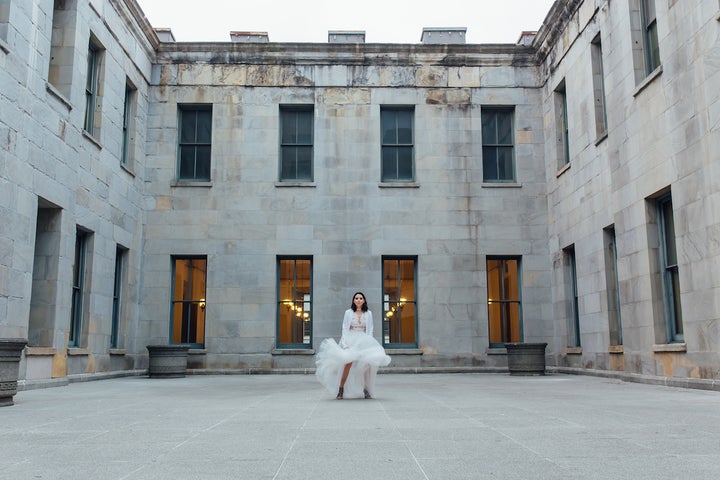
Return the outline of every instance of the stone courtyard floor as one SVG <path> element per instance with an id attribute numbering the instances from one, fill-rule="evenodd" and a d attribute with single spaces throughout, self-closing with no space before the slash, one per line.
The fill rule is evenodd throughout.
<path id="1" fill-rule="evenodd" d="M 19 391 L 12 406 L 0 408 L 0 479 L 100 480 L 227 479 L 406 479 L 410 480 L 497 479 L 720 479 L 720 396 L 719 392 L 630 383 L 605 378 L 556 374 L 539 377 L 513 377 L 506 374 L 379 374 L 376 400 L 336 400 L 310 375 L 194 375 L 176 379 L 131 377 L 76 383 L 61 387 Z"/>

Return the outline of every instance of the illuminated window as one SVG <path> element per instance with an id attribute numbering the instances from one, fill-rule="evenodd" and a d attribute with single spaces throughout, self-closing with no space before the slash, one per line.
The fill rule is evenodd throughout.
<path id="1" fill-rule="evenodd" d="M 416 287 L 416 271 L 417 259 L 405 257 L 384 257 L 382 266 L 383 286 L 383 336 L 382 341 L 385 346 L 396 348 L 417 348 L 417 310 Z"/>
<path id="2" fill-rule="evenodd" d="M 489 342 L 491 347 L 503 347 L 504 343 L 519 342 L 523 339 L 522 330 L 520 288 L 519 283 L 519 259 L 498 257 L 487 259 L 488 318 L 489 322 Z"/>
<path id="3" fill-rule="evenodd" d="M 206 291 L 207 261 L 205 257 L 184 258 L 180 257 L 174 257 L 174 278 L 172 308 L 172 320 L 171 343 L 176 344 L 187 344 L 197 347 L 203 347 L 206 316 Z"/>
<path id="4" fill-rule="evenodd" d="M 312 348 L 312 259 L 307 257 L 300 257 L 288 258 L 278 258 L 278 272 L 277 339 L 276 343 L 278 348 Z"/>

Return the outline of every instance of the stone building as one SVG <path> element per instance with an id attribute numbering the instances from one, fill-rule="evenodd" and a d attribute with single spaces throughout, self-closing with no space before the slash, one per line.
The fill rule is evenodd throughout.
<path id="1" fill-rule="evenodd" d="M 433 367 L 492 371 L 506 367 L 505 342 L 547 342 L 547 363 L 553 371 L 581 372 L 717 389 L 720 368 L 720 2 L 557 0 L 537 32 L 523 32 L 516 44 L 467 45 L 464 28 L 425 28 L 418 44 L 366 44 L 364 32 L 328 32 L 328 43 L 273 43 L 265 32 L 231 32 L 228 43 L 176 43 L 170 31 L 151 27 L 135 0 L 4 0 L 0 10 L 0 337 L 28 338 L 20 371 L 25 387 L 143 372 L 149 344 L 182 343 L 191 345 L 189 368 L 204 371 L 308 371 L 321 339 L 339 336 L 342 316 L 356 290 L 364 291 L 375 317 L 375 334 L 393 357 L 392 368 L 431 371 Z"/>

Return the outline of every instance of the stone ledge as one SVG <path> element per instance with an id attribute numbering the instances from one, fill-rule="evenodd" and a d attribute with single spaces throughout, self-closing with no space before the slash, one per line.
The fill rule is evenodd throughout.
<path id="1" fill-rule="evenodd" d="M 52 347 L 26 347 L 25 354 L 27 356 L 51 356 L 57 353 L 56 349 Z"/>
<path id="2" fill-rule="evenodd" d="M 624 346 L 622 345 L 612 345 L 608 346 L 608 353 L 613 354 L 623 354 L 624 352 Z"/>
<path id="3" fill-rule="evenodd" d="M 421 186 L 415 182 L 382 182 L 378 184 L 378 188 L 418 188 Z"/>
<path id="4" fill-rule="evenodd" d="M 190 348 L 188 351 L 188 355 L 205 355 L 207 354 L 207 350 L 205 349 L 195 348 L 197 349 Z"/>
<path id="5" fill-rule="evenodd" d="M 314 355 L 316 350 L 312 349 L 279 349 L 275 348 L 270 351 L 271 355 Z"/>
<path id="6" fill-rule="evenodd" d="M 10 53 L 10 48 L 8 44 L 1 38 L 0 39 L 0 50 L 7 54 Z"/>
<path id="7" fill-rule="evenodd" d="M 182 181 L 177 180 L 171 182 L 170 185 L 172 187 L 202 187 L 209 188 L 213 186 L 212 181 L 188 181 L 184 180 Z"/>
<path id="8" fill-rule="evenodd" d="M 683 353 L 687 352 L 687 343 L 672 343 L 670 344 L 657 344 L 653 345 L 653 352 L 658 353 Z"/>
<path id="9" fill-rule="evenodd" d="M 281 181 L 275 181 L 275 187 L 303 187 L 314 188 L 317 186 L 315 182 L 311 182 Z"/>
<path id="10" fill-rule="evenodd" d="M 569 162 L 566 164 L 556 172 L 556 178 L 559 177 L 572 167 L 570 162 Z"/>
<path id="11" fill-rule="evenodd" d="M 114 355 L 123 356 L 127 354 L 127 350 L 125 349 L 110 348 L 108 353 L 110 354 L 108 355 Z"/>
<path id="12" fill-rule="evenodd" d="M 67 351 L 67 355 L 72 356 L 87 356 L 91 354 L 90 350 L 85 348 L 76 348 L 72 347 L 74 348 L 68 348 Z"/>
<path id="13" fill-rule="evenodd" d="M 49 93 L 63 104 L 69 111 L 73 108 L 70 102 L 55 86 L 48 82 L 46 82 L 46 89 L 48 93 Z"/>
<path id="14" fill-rule="evenodd" d="M 415 348 L 401 349 L 389 349 L 385 349 L 386 354 L 399 356 L 402 355 L 423 355 L 424 353 L 422 349 Z"/>
<path id="15" fill-rule="evenodd" d="M 581 355 L 582 353 L 582 347 L 566 347 L 565 352 L 568 355 Z"/>
<path id="16" fill-rule="evenodd" d="M 496 183 L 492 182 L 484 182 L 481 184 L 481 188 L 521 188 L 523 184 L 519 183 L 515 183 L 509 182 L 505 183 L 499 182 Z"/>
<path id="17" fill-rule="evenodd" d="M 83 137 L 92 143 L 94 146 L 100 150 L 102 150 L 103 146 L 102 145 L 97 138 L 95 138 L 92 134 L 85 130 L 83 130 L 82 133 Z"/>
<path id="18" fill-rule="evenodd" d="M 703 379 L 668 377 L 624 372 L 566 367 L 549 366 L 545 368 L 550 372 L 564 374 L 584 375 L 615 379 L 629 382 L 670 387 L 687 388 L 705 390 L 720 391 L 720 379 Z"/>
<path id="19" fill-rule="evenodd" d="M 660 64 L 654 71 L 647 75 L 645 79 L 641 83 L 637 85 L 632 95 L 635 97 L 641 93 L 646 87 L 662 74 L 663 68 Z"/>

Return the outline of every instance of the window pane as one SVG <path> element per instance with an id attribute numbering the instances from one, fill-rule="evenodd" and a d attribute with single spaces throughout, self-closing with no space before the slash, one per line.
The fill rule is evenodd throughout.
<path id="1" fill-rule="evenodd" d="M 413 170 L 412 147 L 401 147 L 397 149 L 398 158 L 397 163 L 397 178 L 400 180 L 413 180 Z"/>
<path id="2" fill-rule="evenodd" d="M 665 253 L 667 266 L 677 265 L 676 246 L 675 242 L 674 221 L 672 204 L 669 200 L 662 203 L 662 210 L 663 226 L 665 237 Z"/>
<path id="3" fill-rule="evenodd" d="M 400 144 L 408 145 L 413 143 L 413 139 L 412 122 L 413 112 L 408 110 L 401 110 L 397 112 L 397 122 L 398 128 L 397 139 L 398 137 L 397 143 Z"/>
<path id="4" fill-rule="evenodd" d="M 212 119 L 212 115 L 211 111 L 207 110 L 199 110 L 197 113 L 197 136 L 196 143 L 203 143 L 207 144 L 211 143 Z"/>
<path id="5" fill-rule="evenodd" d="M 395 147 L 383 147 L 382 152 L 382 181 L 391 181 L 397 179 L 397 163 L 398 149 Z"/>
<path id="6" fill-rule="evenodd" d="M 496 116 L 494 112 L 482 112 L 482 141 L 483 145 L 492 145 L 497 144 L 497 125 Z"/>
<path id="7" fill-rule="evenodd" d="M 196 155 L 195 178 L 199 180 L 210 180 L 210 146 L 199 146 L 197 148 Z"/>
<path id="8" fill-rule="evenodd" d="M 194 178 L 195 174 L 195 147 L 190 146 L 188 147 L 181 147 L 180 169 L 179 176 L 181 179 L 185 179 Z"/>
<path id="9" fill-rule="evenodd" d="M 296 126 L 296 119 L 292 111 L 285 111 L 281 110 L 281 144 L 295 144 L 297 139 L 295 124 Z"/>
<path id="10" fill-rule="evenodd" d="M 297 112 L 297 137 L 296 142 L 299 144 L 307 145 L 312 143 L 312 134 L 313 130 L 312 119 L 312 112 Z"/>
<path id="11" fill-rule="evenodd" d="M 511 147 L 498 147 L 496 151 L 498 156 L 497 163 L 497 179 L 502 180 L 511 180 L 514 178 L 513 165 L 513 152 Z"/>
<path id="12" fill-rule="evenodd" d="M 190 110 L 181 110 L 181 131 L 180 142 L 184 144 L 189 143 L 195 143 L 196 120 L 196 116 L 194 111 Z"/>
<path id="13" fill-rule="evenodd" d="M 484 181 L 489 181 L 498 180 L 499 176 L 497 164 L 497 148 L 493 147 L 483 147 L 483 177 Z"/>
<path id="14" fill-rule="evenodd" d="M 512 113 L 508 112 L 501 112 L 497 114 L 497 123 L 498 139 L 497 143 L 504 145 L 513 145 L 513 139 Z"/>
<path id="15" fill-rule="evenodd" d="M 296 179 L 311 180 L 311 169 L 312 147 L 298 147 L 297 151 Z"/>
<path id="16" fill-rule="evenodd" d="M 397 130 L 397 116 L 395 111 L 383 110 L 381 113 L 382 145 L 393 145 L 398 143 Z"/>
<path id="17" fill-rule="evenodd" d="M 282 148 L 281 155 L 281 179 L 297 179 L 297 174 L 296 164 L 297 148 L 295 147 L 291 147 L 287 146 Z"/>

